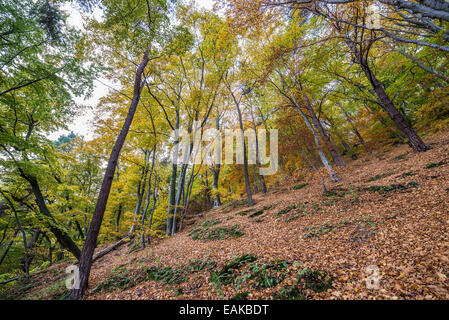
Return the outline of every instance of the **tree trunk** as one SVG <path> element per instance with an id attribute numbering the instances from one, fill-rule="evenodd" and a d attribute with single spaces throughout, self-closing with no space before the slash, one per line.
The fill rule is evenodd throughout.
<path id="1" fill-rule="evenodd" d="M 217 163 L 212 167 L 213 177 L 212 189 L 214 190 L 214 195 L 213 199 L 214 205 L 215 208 L 221 206 L 220 195 L 219 197 L 218 188 L 218 184 L 220 171 L 221 163 L 220 165 L 221 157 L 220 159 L 216 159 Z M 217 131 L 221 128 L 220 127 L 219 121 L 220 119 L 218 115 L 215 120 L 216 120 L 216 129 Z M 220 153 L 219 153 L 216 158 L 217 158 L 222 155 Z"/>
<path id="2" fill-rule="evenodd" d="M 141 243 L 143 248 L 145 248 L 145 230 L 144 225 L 146 217 L 150 202 L 151 190 L 151 183 L 154 167 L 155 160 L 156 146 L 154 146 L 152 150 L 153 154 L 152 159 L 152 163 L 150 173 L 148 179 L 148 187 L 146 203 L 142 216 L 141 221 L 141 232 L 142 230 L 141 239 Z"/>
<path id="3" fill-rule="evenodd" d="M 177 167 L 178 145 L 179 139 L 177 130 L 179 129 L 179 109 L 177 109 L 176 112 L 175 136 L 175 144 L 173 153 L 172 164 L 172 171 L 170 180 L 169 193 L 168 206 L 166 226 L 166 235 L 170 235 L 172 231 L 171 229 L 172 225 L 176 195 L 176 187 Z"/>
<path id="4" fill-rule="evenodd" d="M 266 194 L 267 190 L 266 185 L 264 180 L 264 176 L 260 174 L 260 167 L 261 167 L 259 151 L 259 145 L 257 128 L 256 124 L 253 110 L 251 105 L 251 115 L 254 133 L 255 134 L 256 152 L 256 171 L 257 169 L 256 175 L 258 178 L 260 183 L 260 187 L 263 194 Z"/>
<path id="5" fill-rule="evenodd" d="M 312 119 L 314 125 L 320 134 L 326 146 L 329 151 L 336 166 L 345 167 L 345 164 L 342 157 L 336 148 L 336 147 L 332 142 L 328 134 L 317 117 L 315 112 L 313 108 L 307 95 L 304 92 L 304 103 Z"/>
<path id="6" fill-rule="evenodd" d="M 358 138 L 360 142 L 364 147 L 366 151 L 370 154 L 371 154 L 371 151 L 366 144 L 363 138 L 351 119 L 350 115 L 348 113 L 341 104 L 342 103 L 337 102 L 336 103 L 344 113 L 347 120 L 350 124 L 354 132 Z"/>
<path id="7" fill-rule="evenodd" d="M 10 248 L 14 242 L 14 240 L 10 240 L 6 245 L 6 246 L 5 250 L 0 258 L 0 266 L 4 260 L 6 256 L 9 251 Z M 14 233 L 13 238 L 16 237 L 16 236 L 19 231 L 17 228 Z"/>
<path id="8" fill-rule="evenodd" d="M 20 269 L 25 272 L 26 272 L 27 267 L 29 267 L 33 259 L 33 255 L 28 254 L 28 252 L 32 250 L 39 237 L 41 233 L 40 228 L 36 228 L 33 233 L 33 235 L 30 241 L 27 245 L 27 251 L 28 251 L 22 258 L 20 265 Z"/>
<path id="9" fill-rule="evenodd" d="M 243 147 L 244 170 L 245 182 L 246 193 L 247 193 L 248 206 L 253 206 L 254 204 L 252 197 L 249 179 L 248 166 L 248 162 L 246 150 L 247 150 L 246 145 L 243 127 L 243 123 L 242 116 L 240 109 L 239 104 L 236 100 L 235 102 L 238 113 L 241 136 Z"/>
<path id="10" fill-rule="evenodd" d="M 72 289 L 68 299 L 74 300 L 79 299 L 83 296 L 87 288 L 92 261 L 92 257 L 97 244 L 97 240 L 104 214 L 113 179 L 116 166 L 121 149 L 124 143 L 133 119 L 140 97 L 141 91 L 143 87 L 142 82 L 142 75 L 149 60 L 148 50 L 144 53 L 142 61 L 137 69 L 134 84 L 133 97 L 125 122 L 112 150 L 101 187 L 95 209 L 84 246 L 81 255 L 79 266 L 80 285 L 79 289 Z"/>
<path id="11" fill-rule="evenodd" d="M 122 205 L 123 204 L 119 203 L 118 211 L 115 219 L 115 230 L 118 234 L 119 231 L 120 219 L 122 212 Z"/>
<path id="12" fill-rule="evenodd" d="M 367 60 L 357 48 L 354 42 L 348 39 L 345 41 L 351 50 L 373 88 L 382 106 L 397 127 L 405 136 L 408 140 L 413 150 L 417 152 L 423 152 L 428 150 L 429 148 L 421 139 L 414 130 L 411 125 L 403 115 L 396 108 L 381 84 L 375 76 L 368 64 Z"/>
<path id="13" fill-rule="evenodd" d="M 80 258 L 81 252 L 76 244 L 67 233 L 62 229 L 56 226 L 57 222 L 51 214 L 46 204 L 37 180 L 34 176 L 22 175 L 30 183 L 32 190 L 33 194 L 35 195 L 35 199 L 41 213 L 47 217 L 53 222 L 49 226 L 50 231 L 54 234 L 58 242 L 61 244 L 62 248 L 66 249 L 74 255 L 78 259 Z"/>

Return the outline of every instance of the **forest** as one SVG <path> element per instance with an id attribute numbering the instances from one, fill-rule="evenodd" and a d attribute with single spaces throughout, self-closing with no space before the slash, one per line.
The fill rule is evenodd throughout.
<path id="1" fill-rule="evenodd" d="M 443 0 L 0 0 L 0 299 L 282 299 L 449 299 L 449 204 L 449 2 Z M 74 286 L 66 286 L 67 275 L 72 274 Z"/>

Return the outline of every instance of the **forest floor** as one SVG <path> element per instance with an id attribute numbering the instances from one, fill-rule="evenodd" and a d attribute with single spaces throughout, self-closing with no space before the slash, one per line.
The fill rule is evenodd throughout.
<path id="1" fill-rule="evenodd" d="M 432 149 L 425 153 L 414 153 L 406 144 L 348 162 L 347 167 L 339 171 L 340 182 L 327 185 L 329 191 L 324 194 L 318 178 L 312 178 L 308 181 L 287 181 L 276 189 L 271 188 L 267 195 L 255 194 L 255 206 L 250 208 L 242 201 L 236 201 L 190 218 L 184 231 L 172 237 L 159 240 L 147 248 L 129 253 L 127 244 L 98 260 L 93 265 L 86 299 L 333 299 L 449 299 L 449 134 L 442 134 L 425 139 Z M 26 299 L 62 298 L 66 292 L 63 287 L 66 264 L 59 264 L 33 275 L 32 284 L 20 296 Z"/>

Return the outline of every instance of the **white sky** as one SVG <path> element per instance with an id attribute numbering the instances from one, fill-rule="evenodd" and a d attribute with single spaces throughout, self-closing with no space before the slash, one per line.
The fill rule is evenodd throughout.
<path id="1" fill-rule="evenodd" d="M 82 106 L 80 114 L 76 116 L 73 122 L 67 124 L 69 130 L 60 130 L 49 135 L 48 138 L 55 141 L 61 134 L 67 134 L 71 131 L 78 135 L 82 135 L 87 140 L 93 139 L 93 127 L 91 123 L 94 116 L 94 110 L 100 98 L 108 94 L 109 88 L 99 82 L 100 81 L 112 87 L 115 86 L 105 79 L 100 78 L 98 81 L 94 81 L 94 89 L 90 98 L 82 98 L 84 97 L 75 98 L 75 101 L 78 106 Z M 64 11 L 69 14 L 68 23 L 77 28 L 83 29 L 83 23 L 84 21 L 77 9 L 69 4 L 63 6 Z M 197 0 L 195 1 L 200 7 L 211 10 L 213 6 L 213 0 Z M 96 9 L 93 14 L 97 20 L 101 20 L 101 10 Z"/>

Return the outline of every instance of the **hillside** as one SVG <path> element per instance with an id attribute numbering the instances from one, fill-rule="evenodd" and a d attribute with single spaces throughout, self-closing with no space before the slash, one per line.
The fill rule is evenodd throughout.
<path id="1" fill-rule="evenodd" d="M 448 240 L 449 214 L 449 133 L 427 139 L 431 149 L 425 153 L 414 153 L 405 145 L 353 161 L 339 174 L 342 178 L 340 183 L 328 185 L 329 191 L 324 195 L 319 180 L 311 178 L 307 181 L 287 181 L 264 196 L 256 194 L 254 207 L 247 208 L 244 201 L 236 201 L 188 218 L 185 230 L 173 237 L 158 240 L 147 248 L 129 253 L 126 245 L 98 260 L 93 265 L 86 299 L 228 299 L 232 298 L 265 299 L 279 298 L 290 299 L 449 299 L 449 244 Z M 65 264 L 58 264 L 31 276 L 30 283 L 16 283 L 9 292 L 9 298 L 34 299 L 63 298 L 67 292 L 63 286 Z M 378 266 L 379 274 L 379 289 L 366 288 L 367 266 Z"/>

